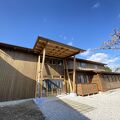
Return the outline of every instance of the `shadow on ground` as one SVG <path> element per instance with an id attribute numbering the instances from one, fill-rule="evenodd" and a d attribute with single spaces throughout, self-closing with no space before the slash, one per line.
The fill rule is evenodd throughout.
<path id="1" fill-rule="evenodd" d="M 67 99 L 60 99 L 56 97 L 50 97 L 46 98 L 39 98 L 34 100 L 36 104 L 37 104 L 44 115 L 46 119 L 47 120 L 90 120 L 89 118 L 84 115 L 84 113 L 88 112 L 95 109 L 95 108 L 92 107 L 84 104 L 74 102 L 74 101 Z"/>
<path id="2" fill-rule="evenodd" d="M 24 102 L 19 104 L 6 106 L 0 107 L 0 120 L 43 120 L 45 119 L 42 113 L 37 106 L 31 99 L 30 101 Z"/>

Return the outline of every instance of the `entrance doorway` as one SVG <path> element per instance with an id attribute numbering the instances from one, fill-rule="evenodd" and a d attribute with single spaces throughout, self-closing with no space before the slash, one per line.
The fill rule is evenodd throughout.
<path id="1" fill-rule="evenodd" d="M 46 96 L 55 96 L 60 95 L 63 91 L 63 80 L 57 80 L 47 79 L 43 81 L 43 94 Z"/>

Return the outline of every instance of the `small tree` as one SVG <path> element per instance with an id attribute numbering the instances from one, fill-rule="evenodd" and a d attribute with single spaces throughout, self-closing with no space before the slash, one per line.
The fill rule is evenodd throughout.
<path id="1" fill-rule="evenodd" d="M 105 67 L 105 71 L 110 72 L 112 72 L 112 69 L 110 67 L 106 66 Z"/>

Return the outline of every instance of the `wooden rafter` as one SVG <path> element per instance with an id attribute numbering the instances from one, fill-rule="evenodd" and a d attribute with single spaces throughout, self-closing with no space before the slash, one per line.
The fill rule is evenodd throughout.
<path id="1" fill-rule="evenodd" d="M 77 54 L 84 51 L 84 50 L 74 47 L 60 43 L 52 40 L 47 39 L 42 37 L 38 37 L 38 39 L 34 47 L 34 50 L 37 50 L 42 51 L 43 48 L 46 47 L 46 55 L 55 57 L 66 58 Z"/>

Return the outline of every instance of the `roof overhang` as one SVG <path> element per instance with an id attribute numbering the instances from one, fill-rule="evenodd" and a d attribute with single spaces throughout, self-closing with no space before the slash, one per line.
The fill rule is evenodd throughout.
<path id="1" fill-rule="evenodd" d="M 94 70 L 88 70 L 76 69 L 76 71 L 81 72 L 85 72 L 98 74 L 107 75 L 120 75 L 120 73 L 116 72 L 110 72 L 106 71 Z M 70 69 L 70 71 L 73 71 L 73 69 Z"/>
<path id="2" fill-rule="evenodd" d="M 27 48 L 19 46 L 9 44 L 3 43 L 0 42 L 0 48 L 4 48 L 13 50 L 20 51 L 28 53 L 36 53 L 37 54 L 33 49 L 29 48 Z"/>
<path id="3" fill-rule="evenodd" d="M 102 65 L 107 65 L 107 64 L 94 61 L 84 59 L 78 58 L 76 58 L 76 61 L 81 62 L 93 64 Z M 71 57 L 68 59 L 73 61 L 73 57 Z"/>
<path id="4" fill-rule="evenodd" d="M 84 52 L 86 50 L 84 50 L 71 46 L 61 43 L 55 41 L 45 38 L 39 36 L 37 39 L 37 40 L 33 49 L 35 52 L 39 52 L 39 54 L 42 54 L 43 49 L 45 48 L 46 50 L 46 55 L 49 56 L 61 58 L 65 58 L 73 56 L 80 53 Z"/>

